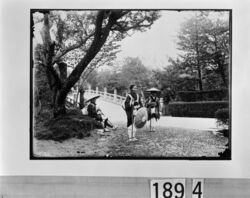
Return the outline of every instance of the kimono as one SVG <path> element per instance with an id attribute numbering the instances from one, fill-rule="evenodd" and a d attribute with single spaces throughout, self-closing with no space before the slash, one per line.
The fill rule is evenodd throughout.
<path id="1" fill-rule="evenodd" d="M 131 126 L 133 124 L 133 120 L 136 113 L 143 105 L 142 106 L 141 96 L 140 98 L 139 94 L 133 93 L 129 93 L 131 94 L 128 94 L 125 100 L 125 109 L 127 117 L 127 127 Z"/>
<path id="2" fill-rule="evenodd" d="M 115 127 L 110 123 L 110 122 L 106 116 L 102 113 L 100 109 L 98 109 L 95 103 L 91 102 L 90 102 L 87 107 L 88 115 L 93 118 L 97 121 L 101 122 L 104 128 L 108 127 L 107 126 L 111 128 Z"/>
<path id="3" fill-rule="evenodd" d="M 95 103 L 91 102 L 90 102 L 87 107 L 88 115 L 98 121 L 102 122 L 103 120 L 101 116 L 97 111 L 97 108 Z"/>
<path id="4" fill-rule="evenodd" d="M 150 119 L 155 118 L 157 121 L 160 117 L 160 102 L 158 97 L 157 96 L 153 96 L 151 95 L 146 101 L 146 106 L 148 110 L 148 120 L 152 120 Z"/>

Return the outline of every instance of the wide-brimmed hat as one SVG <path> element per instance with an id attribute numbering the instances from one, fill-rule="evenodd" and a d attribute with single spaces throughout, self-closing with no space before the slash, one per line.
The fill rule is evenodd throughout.
<path id="1" fill-rule="evenodd" d="M 148 119 L 148 117 L 147 108 L 143 107 L 139 109 L 136 114 L 134 121 L 135 127 L 139 129 L 140 128 L 142 128 L 146 123 Z"/>
<path id="2" fill-rule="evenodd" d="M 89 102 L 100 97 L 100 95 L 95 95 L 91 97 L 85 101 L 85 103 Z"/>
<path id="3" fill-rule="evenodd" d="M 151 88 L 145 91 L 150 92 L 160 92 L 160 90 L 154 87 L 152 88 Z"/>

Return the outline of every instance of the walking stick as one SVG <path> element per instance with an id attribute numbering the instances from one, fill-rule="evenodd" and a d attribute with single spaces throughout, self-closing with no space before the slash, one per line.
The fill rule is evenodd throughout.
<path id="1" fill-rule="evenodd" d="M 133 131 L 134 119 L 134 106 L 132 106 L 132 131 L 131 134 L 133 138 L 134 129 Z"/>
<path id="2" fill-rule="evenodd" d="M 150 133 L 151 131 L 151 118 L 150 120 Z"/>

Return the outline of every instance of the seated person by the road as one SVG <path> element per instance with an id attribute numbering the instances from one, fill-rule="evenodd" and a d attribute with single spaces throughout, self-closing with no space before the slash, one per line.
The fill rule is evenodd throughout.
<path id="1" fill-rule="evenodd" d="M 109 129 L 106 128 L 109 127 L 113 129 L 117 129 L 116 128 L 109 120 L 104 114 L 98 106 L 97 108 L 96 101 L 96 100 L 101 96 L 97 95 L 88 99 L 85 103 L 86 104 L 85 108 L 82 109 L 82 113 L 85 114 L 86 114 L 102 124 L 103 128 L 104 129 L 97 131 L 101 134 L 104 134 L 104 132 L 109 132 Z"/>

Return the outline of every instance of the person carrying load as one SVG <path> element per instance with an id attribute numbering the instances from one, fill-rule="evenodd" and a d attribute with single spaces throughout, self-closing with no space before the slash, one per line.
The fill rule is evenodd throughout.
<path id="1" fill-rule="evenodd" d="M 124 108 L 126 112 L 127 118 L 127 124 L 128 140 L 129 142 L 139 140 L 135 137 L 136 135 L 136 128 L 135 124 L 134 119 L 138 111 L 141 107 L 143 107 L 140 95 L 137 93 L 137 89 L 136 85 L 130 85 L 129 90 L 130 88 L 130 92 L 131 93 L 127 94 L 124 104 Z"/>

